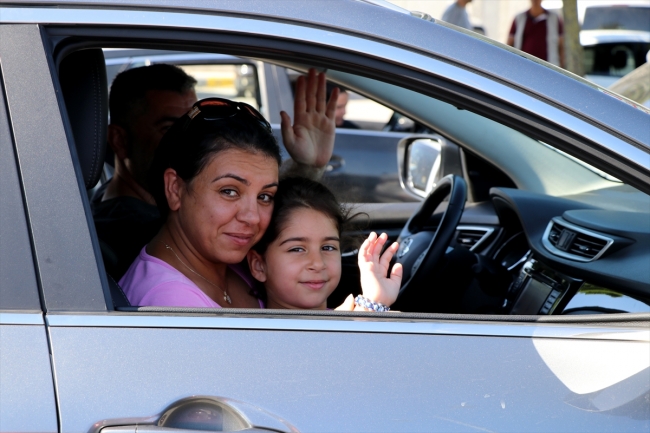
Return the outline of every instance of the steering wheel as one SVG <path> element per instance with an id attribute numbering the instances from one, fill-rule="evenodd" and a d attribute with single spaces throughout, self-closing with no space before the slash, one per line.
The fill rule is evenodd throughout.
<path id="1" fill-rule="evenodd" d="M 412 294 L 416 292 L 415 287 L 430 286 L 435 286 L 435 282 L 426 280 L 427 276 L 437 265 L 446 252 L 463 212 L 467 195 L 467 184 L 462 177 L 455 175 L 446 175 L 435 184 L 434 188 L 424 200 L 419 208 L 409 219 L 402 230 L 398 239 L 400 245 L 394 261 L 403 265 L 403 274 L 402 283 L 396 304 L 398 308 L 403 308 L 406 293 Z M 436 231 L 426 230 L 426 226 L 432 214 L 448 195 L 449 202 Z"/>

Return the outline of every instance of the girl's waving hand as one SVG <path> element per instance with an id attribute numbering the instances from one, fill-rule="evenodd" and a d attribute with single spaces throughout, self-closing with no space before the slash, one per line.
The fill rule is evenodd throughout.
<path id="1" fill-rule="evenodd" d="M 388 271 L 390 264 L 392 258 L 398 249 L 398 243 L 396 242 L 389 246 L 383 254 L 381 254 L 382 249 L 388 238 L 387 234 L 383 233 L 378 237 L 373 231 L 360 247 L 358 257 L 361 279 L 361 285 L 364 297 L 373 301 L 389 306 L 394 303 L 398 295 L 402 278 L 402 264 L 396 263 L 393 267 L 388 277 Z"/>

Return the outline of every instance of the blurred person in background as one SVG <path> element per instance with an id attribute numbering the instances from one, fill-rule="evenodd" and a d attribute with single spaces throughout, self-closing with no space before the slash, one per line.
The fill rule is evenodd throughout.
<path id="1" fill-rule="evenodd" d="M 473 26 L 470 22 L 468 14 L 466 9 L 466 5 L 472 1 L 470 0 L 457 0 L 449 6 L 445 11 L 442 17 L 442 20 L 451 24 L 468 29 L 469 30 L 473 30 Z"/>
<path id="2" fill-rule="evenodd" d="M 349 99 L 349 95 L 346 89 L 339 87 L 340 92 L 338 98 L 336 106 L 335 117 L 336 128 L 357 129 L 361 128 L 355 123 L 351 121 L 344 119 L 344 117 L 346 114 L 346 107 L 348 103 Z M 329 100 L 332 90 L 337 87 L 329 82 L 327 85 L 327 99 Z"/>
<path id="3" fill-rule="evenodd" d="M 528 10 L 517 15 L 512 24 L 508 38 L 507 44 L 546 61 L 558 66 L 564 67 L 563 24 L 561 18 L 556 14 L 541 7 L 542 0 L 531 0 L 531 8 Z"/>

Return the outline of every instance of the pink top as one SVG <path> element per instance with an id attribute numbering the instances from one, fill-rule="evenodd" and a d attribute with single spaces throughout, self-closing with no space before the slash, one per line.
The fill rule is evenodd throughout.
<path id="1" fill-rule="evenodd" d="M 119 282 L 131 305 L 138 306 L 198 307 L 221 308 L 221 306 L 209 297 L 192 281 L 176 269 L 164 261 L 150 255 L 146 251 L 144 246 L 126 273 Z M 251 287 L 253 282 L 251 276 L 238 266 L 228 266 L 234 271 Z M 260 299 L 260 308 L 265 308 Z"/>

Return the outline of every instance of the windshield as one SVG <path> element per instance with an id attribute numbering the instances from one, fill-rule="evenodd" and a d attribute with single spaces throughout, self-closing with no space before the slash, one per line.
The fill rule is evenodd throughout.
<path id="1" fill-rule="evenodd" d="M 582 30 L 606 29 L 634 30 L 645 31 L 650 31 L 650 7 L 614 6 L 608 7 L 592 7 L 586 9 Z"/>

